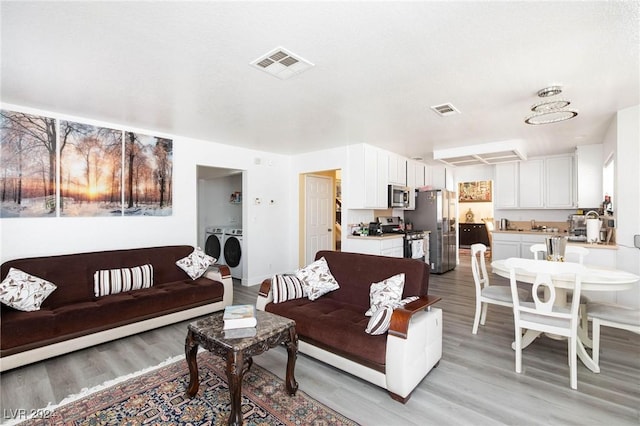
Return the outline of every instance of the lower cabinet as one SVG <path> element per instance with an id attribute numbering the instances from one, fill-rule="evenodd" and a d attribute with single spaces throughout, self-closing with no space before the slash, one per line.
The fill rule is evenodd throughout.
<path id="1" fill-rule="evenodd" d="M 533 258 L 533 253 L 531 253 L 530 248 L 533 244 L 545 243 L 546 235 L 517 234 L 493 233 L 492 260 L 496 260 L 505 259 L 510 257 Z"/>
<path id="2" fill-rule="evenodd" d="M 403 245 L 404 241 L 403 236 L 401 235 L 395 237 L 348 237 L 348 247 L 347 251 L 366 254 L 378 255 L 401 258 L 404 257 L 404 249 Z"/>
<path id="3" fill-rule="evenodd" d="M 486 227 L 485 223 L 459 223 L 459 246 L 462 248 L 469 248 L 473 244 L 477 243 L 481 243 L 488 247 L 490 244 Z"/>

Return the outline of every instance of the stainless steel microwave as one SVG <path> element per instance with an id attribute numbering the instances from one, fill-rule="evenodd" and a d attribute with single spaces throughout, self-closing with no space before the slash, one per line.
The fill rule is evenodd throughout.
<path id="1" fill-rule="evenodd" d="M 396 185 L 388 185 L 388 207 L 393 208 L 408 208 L 410 200 L 410 190 L 408 187 Z"/>

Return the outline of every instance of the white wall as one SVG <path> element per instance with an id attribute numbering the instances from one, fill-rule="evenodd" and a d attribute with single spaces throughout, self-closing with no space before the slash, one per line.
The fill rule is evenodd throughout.
<path id="1" fill-rule="evenodd" d="M 0 260 L 4 261 L 17 258 L 70 253 L 176 244 L 198 245 L 197 210 L 197 165 L 245 170 L 243 180 L 243 197 L 249 201 L 259 197 L 265 200 L 274 200 L 273 204 L 265 202 L 259 205 L 249 202 L 242 203 L 244 236 L 245 276 L 243 284 L 259 284 L 262 279 L 276 273 L 291 270 L 293 254 L 291 240 L 287 229 L 293 218 L 297 218 L 297 206 L 292 207 L 290 170 L 292 161 L 289 156 L 279 155 L 174 135 L 169 135 L 149 129 L 142 129 L 45 111 L 4 104 L 1 108 L 114 128 L 167 137 L 173 139 L 174 178 L 173 187 L 173 216 L 161 217 L 0 218 Z"/>
<path id="2" fill-rule="evenodd" d="M 640 275 L 640 249 L 633 247 L 633 235 L 640 235 L 640 170 L 638 166 L 640 162 L 640 105 L 618 111 L 617 118 L 612 125 L 616 128 L 617 141 L 616 148 L 616 176 L 614 202 L 617 223 L 616 238 L 619 248 L 617 252 L 617 268 L 621 269 Z M 621 304 L 640 308 L 640 283 L 636 283 L 633 289 L 625 292 L 618 292 L 617 301 Z"/>

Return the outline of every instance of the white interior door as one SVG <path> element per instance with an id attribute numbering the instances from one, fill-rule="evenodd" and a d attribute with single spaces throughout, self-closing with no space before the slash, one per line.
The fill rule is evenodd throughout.
<path id="1" fill-rule="evenodd" d="M 332 250 L 332 236 L 333 226 L 332 213 L 333 191 L 332 178 L 321 176 L 305 175 L 305 257 L 307 265 L 313 262 L 316 253 L 320 250 Z"/>

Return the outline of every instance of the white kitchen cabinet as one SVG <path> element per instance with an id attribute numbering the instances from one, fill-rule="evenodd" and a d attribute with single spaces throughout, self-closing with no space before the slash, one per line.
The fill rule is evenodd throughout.
<path id="1" fill-rule="evenodd" d="M 530 159 L 526 161 L 498 164 L 495 167 L 495 208 L 500 209 L 571 209 L 575 207 L 574 196 L 574 159 L 572 155 L 562 155 L 558 156 Z"/>
<path id="2" fill-rule="evenodd" d="M 418 188 L 424 186 L 425 182 L 426 164 L 419 162 L 415 160 L 407 160 L 407 186 L 413 188 Z"/>
<path id="3" fill-rule="evenodd" d="M 574 159 L 572 155 L 567 156 L 547 157 L 545 160 L 545 176 L 546 184 L 545 207 L 551 209 L 570 209 L 576 207 L 573 196 L 574 190 L 574 169 L 573 165 Z"/>
<path id="4" fill-rule="evenodd" d="M 397 236 L 389 237 L 348 237 L 348 250 L 351 252 L 378 255 L 401 258 L 404 256 L 403 239 L 402 234 Z"/>
<path id="5" fill-rule="evenodd" d="M 397 154 L 392 153 L 388 153 L 388 183 L 398 185 L 407 186 L 407 159 Z"/>
<path id="6" fill-rule="evenodd" d="M 585 145 L 576 147 L 575 155 L 576 163 L 576 170 L 577 190 L 576 205 L 581 208 L 593 208 L 598 206 L 602 203 L 603 197 L 603 144 L 594 144 L 592 145 Z"/>
<path id="7" fill-rule="evenodd" d="M 363 144 L 349 145 L 349 166 L 348 175 L 346 180 L 349 186 L 349 199 L 348 204 L 349 208 L 378 209 L 384 209 L 388 208 L 387 190 L 388 174 L 388 157 L 387 153 L 370 145 Z"/>
<path id="8" fill-rule="evenodd" d="M 404 210 L 415 210 L 415 203 L 416 199 L 415 194 L 415 189 L 425 186 L 426 181 L 425 181 L 427 169 L 426 165 L 417 161 L 413 160 L 407 160 L 407 185 L 410 189 L 411 192 L 409 200 L 409 207 Z"/>
<path id="9" fill-rule="evenodd" d="M 494 198 L 495 208 L 500 209 L 505 209 L 518 208 L 518 182 L 519 184 L 518 165 L 517 161 L 508 163 L 496 164 L 495 169 L 495 187 Z"/>
<path id="10" fill-rule="evenodd" d="M 515 163 L 519 167 L 518 176 L 518 189 L 519 199 L 518 206 L 521 208 L 544 208 L 544 201 L 545 187 L 544 183 L 545 171 L 545 163 L 544 159 L 538 159 Z"/>
<path id="11" fill-rule="evenodd" d="M 506 259 L 512 257 L 520 257 L 520 244 L 521 246 L 520 236 L 515 234 L 505 234 L 493 233 L 491 251 L 492 260 Z"/>
<path id="12" fill-rule="evenodd" d="M 426 181 L 425 183 L 432 186 L 436 189 L 446 189 L 450 191 L 457 191 L 454 180 L 454 173 L 453 168 L 447 167 L 443 165 L 434 165 L 436 166 L 431 166 L 426 174 L 429 179 L 425 179 Z"/>

